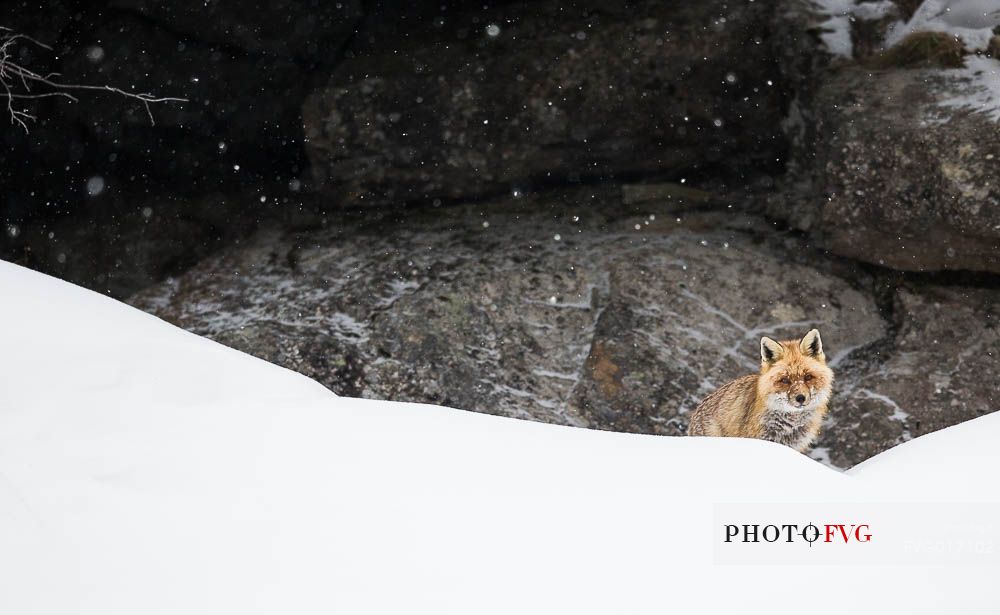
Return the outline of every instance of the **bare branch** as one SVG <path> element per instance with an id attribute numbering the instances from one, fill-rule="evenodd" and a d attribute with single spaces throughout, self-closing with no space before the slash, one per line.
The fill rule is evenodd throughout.
<path id="1" fill-rule="evenodd" d="M 19 126 L 28 133 L 28 122 L 36 120 L 35 116 L 22 109 L 15 108 L 14 101 L 58 97 L 77 102 L 78 98 L 68 91 L 88 91 L 112 93 L 141 103 L 145 109 L 152 125 L 156 125 L 151 108 L 151 104 L 174 102 L 187 102 L 187 99 L 172 97 L 162 97 L 147 93 L 130 92 L 114 86 L 65 83 L 55 80 L 60 73 L 39 74 L 21 65 L 13 60 L 13 51 L 18 42 L 29 43 L 46 50 L 51 50 L 51 47 L 29 36 L 15 32 L 9 28 L 0 26 L 0 99 L 6 98 L 8 112 L 12 125 Z M 32 91 L 36 87 L 44 91 Z"/>

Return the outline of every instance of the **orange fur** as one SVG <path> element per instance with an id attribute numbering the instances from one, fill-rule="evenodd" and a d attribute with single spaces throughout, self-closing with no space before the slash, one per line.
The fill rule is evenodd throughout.
<path id="1" fill-rule="evenodd" d="M 703 400 L 692 415 L 688 430 L 688 435 L 757 438 L 775 441 L 804 452 L 818 435 L 824 417 L 827 412 L 834 376 L 826 361 L 819 332 L 813 329 L 800 340 L 777 342 L 766 337 L 761 339 L 761 368 L 759 374 L 743 376 L 724 385 Z"/>

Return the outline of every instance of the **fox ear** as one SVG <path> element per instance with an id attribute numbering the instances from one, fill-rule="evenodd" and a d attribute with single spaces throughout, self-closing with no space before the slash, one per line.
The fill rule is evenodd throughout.
<path id="1" fill-rule="evenodd" d="M 821 358 L 824 356 L 820 334 L 817 329 L 812 329 L 804 336 L 800 342 L 800 350 L 805 355 L 817 358 Z"/>
<path id="2" fill-rule="evenodd" d="M 767 364 L 777 361 L 783 356 L 784 350 L 781 344 L 770 338 L 762 336 L 760 344 L 761 357 L 762 363 Z"/>

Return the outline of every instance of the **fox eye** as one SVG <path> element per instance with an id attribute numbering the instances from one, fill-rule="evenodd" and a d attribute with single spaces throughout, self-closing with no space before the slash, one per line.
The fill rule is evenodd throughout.
<path id="1" fill-rule="evenodd" d="M 780 381 L 781 384 L 788 385 L 792 382 L 790 380 L 787 376 L 781 378 Z"/>
<path id="2" fill-rule="evenodd" d="M 806 374 L 803 379 L 806 382 L 813 380 L 813 376 L 810 374 Z"/>

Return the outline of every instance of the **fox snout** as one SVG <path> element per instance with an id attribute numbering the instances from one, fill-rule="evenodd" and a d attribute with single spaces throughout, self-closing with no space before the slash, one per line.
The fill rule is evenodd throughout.
<path id="1" fill-rule="evenodd" d="M 802 407 L 806 405 L 810 398 L 810 394 L 808 390 L 804 389 L 799 391 L 794 390 L 789 392 L 789 402 L 797 407 Z"/>

